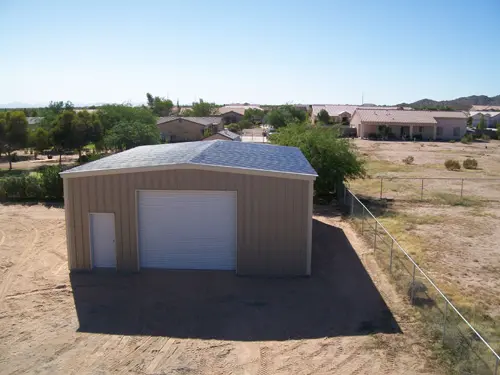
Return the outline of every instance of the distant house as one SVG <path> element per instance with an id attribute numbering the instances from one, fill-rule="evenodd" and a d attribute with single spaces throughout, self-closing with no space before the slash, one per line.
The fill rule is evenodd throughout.
<path id="1" fill-rule="evenodd" d="M 245 112 L 248 109 L 254 109 L 263 110 L 259 106 L 253 105 L 225 105 L 225 106 L 218 108 L 218 113 L 222 118 L 223 124 L 227 124 L 236 123 L 242 120 Z"/>
<path id="2" fill-rule="evenodd" d="M 496 106 L 480 105 L 473 105 L 470 110 L 470 112 L 493 111 L 491 112 L 500 112 L 500 106 Z"/>
<path id="3" fill-rule="evenodd" d="M 226 129 L 224 129 L 212 135 L 203 139 L 203 141 L 216 140 L 238 141 L 241 141 L 241 137 L 237 134 Z"/>
<path id="4" fill-rule="evenodd" d="M 27 117 L 28 125 L 30 128 L 34 127 L 40 123 L 43 119 L 43 117 Z"/>
<path id="5" fill-rule="evenodd" d="M 470 112 L 470 116 L 472 119 L 472 125 L 473 127 L 477 127 L 481 119 L 481 117 L 484 117 L 486 128 L 496 128 L 498 124 L 499 126 L 500 124 L 500 110 L 498 111 L 472 111 Z"/>
<path id="6" fill-rule="evenodd" d="M 406 139 L 420 138 L 424 140 L 443 140 L 460 139 L 466 134 L 467 121 L 467 117 L 463 112 L 457 111 L 424 111 L 416 110 L 408 111 L 399 109 L 393 110 L 379 108 L 375 109 L 358 108 L 354 113 L 351 120 L 351 127 L 356 128 L 358 137 L 365 138 L 370 138 L 380 132 L 381 126 L 385 126 L 389 128 L 391 134 L 397 138 Z"/>
<path id="7" fill-rule="evenodd" d="M 160 117 L 157 122 L 157 125 L 160 131 L 163 140 L 167 141 L 169 143 L 196 141 L 202 140 L 208 128 L 212 133 L 216 133 L 223 129 L 223 125 L 220 117 L 187 117 L 169 116 L 167 117 Z"/>
<path id="8" fill-rule="evenodd" d="M 397 107 L 383 107 L 356 105 L 345 105 L 328 104 L 324 105 L 311 105 L 311 116 L 313 123 L 316 121 L 316 117 L 322 110 L 326 110 L 329 114 L 331 123 L 341 123 L 346 125 L 350 123 L 351 118 L 356 109 L 361 108 L 380 109 L 378 108 L 391 109 L 397 109 Z"/>

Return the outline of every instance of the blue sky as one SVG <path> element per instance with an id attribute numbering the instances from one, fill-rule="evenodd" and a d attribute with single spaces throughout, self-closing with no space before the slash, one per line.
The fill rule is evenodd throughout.
<path id="1" fill-rule="evenodd" d="M 500 51 L 498 47 L 500 0 L 432 0 L 410 1 L 403 0 L 249 1 L 143 1 L 87 0 L 43 1 L 1 0 L 0 9 L 0 104 L 16 102 L 44 104 L 51 100 L 70 100 L 77 103 L 120 102 L 144 102 L 146 91 L 188 104 L 199 98 L 220 103 L 241 102 L 264 103 L 360 103 L 363 91 L 366 103 L 393 104 L 427 98 L 441 100 L 476 94 L 500 95 Z"/>

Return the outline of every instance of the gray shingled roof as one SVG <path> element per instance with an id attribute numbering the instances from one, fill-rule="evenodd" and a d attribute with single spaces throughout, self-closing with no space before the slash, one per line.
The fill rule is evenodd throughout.
<path id="1" fill-rule="evenodd" d="M 205 141 L 143 146 L 138 147 L 103 158 L 65 171 L 60 175 L 68 175 L 86 172 L 113 170 L 159 166 L 188 164 L 238 168 L 264 171 L 316 176 L 316 173 L 300 150 L 294 147 L 281 146 L 264 144 L 237 142 L 231 142 L 220 140 Z"/>
<path id="2" fill-rule="evenodd" d="M 236 133 L 230 131 L 226 129 L 224 129 L 220 131 L 216 134 L 218 134 L 228 138 L 232 140 L 234 140 L 240 137 L 240 135 Z"/>
<path id="3" fill-rule="evenodd" d="M 172 116 L 168 116 L 166 117 L 161 117 L 157 120 L 157 124 L 160 124 L 180 119 L 193 122 L 204 126 L 208 126 L 214 124 L 219 124 L 221 121 L 221 117 L 216 116 L 204 117 L 194 117 Z"/>

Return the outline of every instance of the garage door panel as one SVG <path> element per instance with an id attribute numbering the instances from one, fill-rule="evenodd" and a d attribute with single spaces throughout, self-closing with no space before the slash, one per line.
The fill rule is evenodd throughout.
<path id="1" fill-rule="evenodd" d="M 141 267 L 167 268 L 178 269 L 235 269 L 236 261 L 236 193 L 223 191 L 140 191 L 138 197 L 139 254 Z"/>

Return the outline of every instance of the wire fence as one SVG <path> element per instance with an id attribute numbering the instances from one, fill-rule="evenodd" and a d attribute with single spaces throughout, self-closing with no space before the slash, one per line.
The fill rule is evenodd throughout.
<path id="1" fill-rule="evenodd" d="M 456 374 L 500 375 L 500 358 L 493 348 L 483 337 L 464 317 L 460 312 L 387 230 L 356 196 L 346 187 L 341 193 L 339 200 L 348 211 L 353 224 L 366 241 L 372 245 L 377 262 L 390 274 L 398 291 L 406 295 L 407 299 L 416 309 L 426 323 L 427 332 L 434 342 L 440 343 L 439 349 Z"/>
<path id="2" fill-rule="evenodd" d="M 500 194 L 497 193 L 500 191 L 500 178 L 460 178 L 438 177 L 377 177 L 380 181 L 379 198 L 430 200 L 428 199 L 446 199 L 446 195 L 454 195 L 462 199 L 468 197 L 477 197 L 478 191 L 480 191 L 480 198 L 487 200 L 500 200 Z"/>

